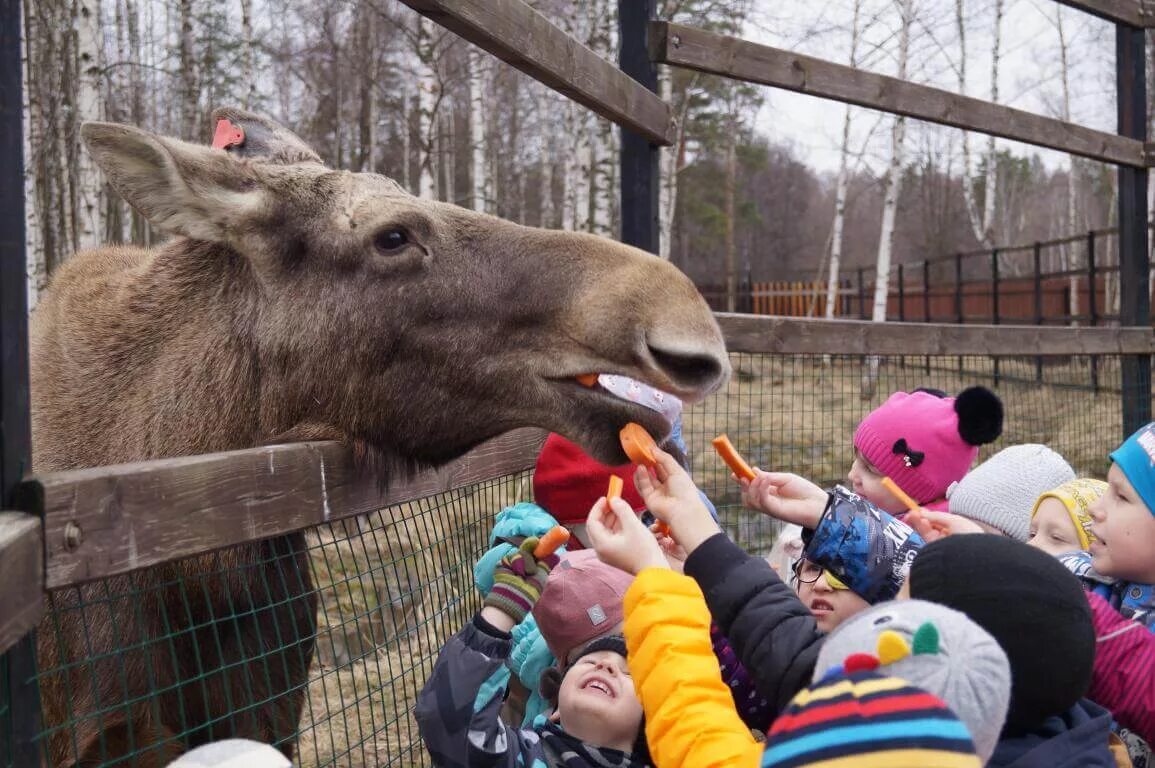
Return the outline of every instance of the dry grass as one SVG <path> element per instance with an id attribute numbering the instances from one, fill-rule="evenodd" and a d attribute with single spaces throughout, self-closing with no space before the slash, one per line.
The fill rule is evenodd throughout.
<path id="1" fill-rule="evenodd" d="M 321 598 L 317 659 L 310 676 L 308 706 L 301 723 L 299 762 L 305 766 L 415 766 L 428 764 L 410 713 L 418 691 L 441 644 L 469 618 L 477 603 L 472 584 L 472 563 L 484 549 L 493 514 L 507 504 L 529 498 L 530 489 L 524 476 L 501 483 L 386 510 L 360 522 L 348 521 L 316 534 L 312 556 Z M 859 419 L 893 391 L 929 385 L 953 393 L 973 384 L 994 385 L 992 361 L 980 358 L 965 359 L 967 373 L 959 375 L 956 358 L 934 358 L 928 374 L 924 358 L 910 358 L 904 368 L 894 359 L 883 364 L 874 394 L 863 398 L 861 361 L 839 358 L 826 365 L 821 358 L 734 355 L 735 376 L 726 390 L 687 411 L 686 430 L 695 478 L 717 504 L 731 533 L 747 549 L 763 551 L 773 542 L 774 528 L 766 518 L 740 510 L 735 484 L 708 444 L 711 437 L 725 431 L 753 464 L 798 472 L 824 484 L 841 480 L 851 463 L 850 438 Z M 1104 475 L 1107 453 L 1121 438 L 1120 395 L 1073 388 L 1090 385 L 1090 368 L 1086 360 L 1065 360 L 1045 367 L 1046 384 L 1035 383 L 1035 360 L 1001 361 L 998 390 L 1008 412 L 1003 438 L 982 457 L 1003 446 L 1024 442 L 1044 442 L 1062 453 L 1081 474 Z M 1118 386 L 1117 361 L 1100 362 L 1100 381 Z"/>

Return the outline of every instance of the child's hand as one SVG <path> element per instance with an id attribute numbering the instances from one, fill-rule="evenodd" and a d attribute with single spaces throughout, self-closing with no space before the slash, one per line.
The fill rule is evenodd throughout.
<path id="1" fill-rule="evenodd" d="M 912 528 L 928 543 L 938 540 L 950 535 L 962 534 L 985 533 L 984 529 L 974 521 L 954 514 L 920 508 L 909 512 L 904 521 Z"/>
<path id="2" fill-rule="evenodd" d="M 532 554 L 539 541 L 538 537 L 528 537 L 520 544 L 519 548 L 502 558 L 494 570 L 494 584 L 484 602 L 486 619 L 498 626 L 502 629 L 507 629 L 522 621 L 531 610 L 540 596 L 552 567 L 559 562 L 558 555 L 552 554 L 539 560 Z M 498 618 L 497 623 L 493 619 L 493 608 L 510 618 L 512 623 Z"/>
<path id="3" fill-rule="evenodd" d="M 628 504 L 619 498 L 608 501 L 603 497 L 596 502 L 587 520 L 586 531 L 600 560 L 610 565 L 635 575 L 647 567 L 669 567 L 657 540 L 641 521 Z"/>
<path id="4" fill-rule="evenodd" d="M 659 449 L 654 451 L 657 464 L 652 471 L 639 466 L 635 474 L 635 484 L 649 511 L 669 526 L 672 537 L 689 555 L 705 540 L 718 533 L 720 529 L 703 502 L 696 486 L 683 468 L 670 454 Z"/>
<path id="5" fill-rule="evenodd" d="M 743 502 L 748 508 L 759 511 L 785 522 L 797 524 L 813 530 L 817 527 L 827 503 L 828 495 L 825 490 L 806 479 L 791 473 L 767 472 L 755 468 L 756 477 L 753 481 L 741 480 Z"/>
<path id="6" fill-rule="evenodd" d="M 677 573 L 684 573 L 685 560 L 688 556 L 685 550 L 677 541 L 667 534 L 657 530 L 659 526 L 655 525 L 650 527 L 657 539 L 659 546 L 665 555 L 668 566 Z"/>

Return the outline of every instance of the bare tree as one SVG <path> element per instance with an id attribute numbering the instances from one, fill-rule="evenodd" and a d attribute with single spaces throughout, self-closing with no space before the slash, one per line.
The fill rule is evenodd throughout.
<path id="1" fill-rule="evenodd" d="M 845 104 L 838 174 L 836 184 L 834 209 L 834 219 L 830 239 L 829 262 L 825 316 L 829 319 L 833 318 L 838 298 L 849 175 L 848 161 L 849 161 L 852 119 L 851 106 Z M 861 0 L 854 0 L 850 39 L 849 65 L 857 68 L 861 9 Z"/>
<path id="2" fill-rule="evenodd" d="M 890 162 L 884 183 L 884 193 L 881 228 L 877 253 L 874 293 L 871 316 L 872 322 L 885 322 L 889 293 L 889 276 L 893 254 L 895 224 L 899 194 L 901 190 L 905 133 L 905 118 L 900 115 L 893 119 Z M 901 22 L 899 32 L 897 77 L 902 80 L 907 78 L 911 30 L 914 14 L 913 0 L 900 0 Z M 878 356 L 870 356 L 864 376 L 864 391 L 872 394 L 877 381 L 879 362 Z"/>
<path id="3" fill-rule="evenodd" d="M 982 211 L 978 208 L 972 176 L 970 133 L 964 130 L 962 140 L 963 174 L 963 193 L 968 215 L 976 240 L 985 247 L 992 247 L 992 232 L 998 183 L 995 151 L 995 137 L 988 135 L 983 165 L 984 175 L 983 185 L 984 195 Z M 994 0 L 993 40 L 991 54 L 990 103 L 999 103 L 999 78 L 1001 54 L 1002 24 L 1004 13 L 1004 0 Z M 967 49 L 966 44 L 967 23 L 965 13 L 965 0 L 956 0 L 956 23 L 960 50 L 959 63 L 957 70 L 959 93 L 966 94 Z"/>

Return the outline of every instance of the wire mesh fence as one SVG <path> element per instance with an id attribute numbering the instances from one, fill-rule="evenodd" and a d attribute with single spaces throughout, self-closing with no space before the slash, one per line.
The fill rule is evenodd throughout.
<path id="1" fill-rule="evenodd" d="M 160 765 L 185 746 L 236 735 L 255 736 L 290 749 L 301 766 L 421 766 L 429 764 L 411 715 L 414 702 L 440 647 L 480 607 L 471 569 L 485 549 L 495 513 L 508 504 L 532 498 L 530 474 L 521 473 L 317 528 L 296 540 L 266 541 L 259 557 L 239 562 L 225 551 L 54 593 L 48 624 L 58 636 L 42 638 L 39 679 L 46 710 L 41 749 L 48 765 L 79 763 L 95 767 Z M 875 380 L 864 382 L 865 356 L 732 354 L 734 375 L 725 390 L 686 411 L 685 428 L 694 477 L 717 505 L 728 532 L 747 550 L 764 554 L 773 542 L 775 528 L 767 518 L 742 510 L 737 488 L 708 441 L 725 431 L 753 465 L 797 472 L 826 486 L 842 479 L 852 463 L 851 438 L 858 420 L 894 391 L 932 386 L 952 394 L 977 383 L 993 387 L 1004 401 L 1007 417 L 1003 437 L 980 456 L 1016 442 L 1043 442 L 1063 454 L 1080 474 L 1102 476 L 1107 468 L 1106 453 L 1122 439 L 1119 358 L 1110 356 L 1046 358 L 1041 382 L 1036 357 L 998 359 L 980 356 L 882 357 Z M 247 598 L 223 614 L 206 613 L 207 597 L 222 579 L 243 582 Z M 82 626 L 83 648 L 43 652 L 71 626 Z M 6 666 L 0 662 L 0 729 L 8 718 Z M 51 712 L 52 700 L 68 704 L 63 712 Z"/>

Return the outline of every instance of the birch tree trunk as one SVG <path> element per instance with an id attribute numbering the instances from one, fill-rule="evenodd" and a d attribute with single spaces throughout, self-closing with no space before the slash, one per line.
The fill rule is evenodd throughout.
<path id="1" fill-rule="evenodd" d="M 194 66 L 193 11 L 193 0 L 180 0 L 180 31 L 179 56 L 181 71 L 181 139 L 196 141 L 196 127 L 198 115 L 198 104 L 197 81 Z"/>
<path id="2" fill-rule="evenodd" d="M 554 153 L 551 138 L 553 134 L 552 122 L 549 118 L 549 90 L 543 85 L 537 84 L 537 106 L 539 133 L 543 138 L 541 151 L 539 155 L 540 200 L 541 204 L 539 227 L 552 228 L 557 225 L 554 207 L 553 184 Z"/>
<path id="3" fill-rule="evenodd" d="M 486 185 L 484 91 L 483 53 L 470 44 L 467 55 L 470 108 L 469 115 L 470 151 L 471 207 L 476 211 L 484 211 L 488 210 L 485 194 Z"/>
<path id="4" fill-rule="evenodd" d="M 78 0 L 76 8 L 78 71 L 76 128 L 84 121 L 98 121 L 102 119 L 102 46 L 101 7 L 100 0 Z M 92 248 L 99 244 L 104 234 L 104 211 L 101 189 L 103 181 L 101 174 L 88 152 L 80 151 L 77 160 L 78 169 L 73 181 L 75 188 L 75 249 Z"/>
<path id="5" fill-rule="evenodd" d="M 897 116 L 893 120 L 891 158 L 885 182 L 881 227 L 876 264 L 876 278 L 871 317 L 873 322 L 885 322 L 889 289 L 889 273 L 891 268 L 897 203 L 901 189 L 905 131 L 905 117 Z M 898 67 L 897 77 L 903 81 L 907 76 L 911 25 L 913 21 L 913 0 L 901 0 L 901 24 L 899 36 Z M 864 377 L 864 397 L 873 395 L 878 376 L 879 362 L 878 355 L 870 355 Z"/>
<path id="6" fill-rule="evenodd" d="M 433 115 L 436 81 L 429 58 L 430 38 L 429 23 L 422 15 L 415 18 L 416 30 L 417 100 L 416 106 L 418 127 L 417 132 L 419 144 L 417 148 L 420 157 L 418 183 L 418 196 L 431 198 L 435 196 L 432 137 Z"/>
<path id="7" fill-rule="evenodd" d="M 1060 75 L 1062 99 L 1061 106 L 1062 111 L 1061 118 L 1066 122 L 1071 122 L 1071 103 L 1070 96 L 1068 46 L 1065 32 L 1062 6 L 1055 4 L 1055 22 L 1060 44 Z M 1076 207 L 1077 199 L 1076 180 L 1077 164 L 1072 154 L 1069 158 L 1066 184 L 1067 212 L 1066 220 L 1068 233 L 1073 233 L 1075 229 Z M 1068 289 L 1069 305 L 1072 325 L 1078 325 L 1074 318 L 1079 313 L 1079 303 L 1078 276 L 1071 274 L 1068 279 Z M 1063 271 L 1075 270 L 1076 265 L 1075 244 L 1069 243 L 1062 246 Z"/>
<path id="8" fill-rule="evenodd" d="M 851 109 L 848 104 L 844 110 L 844 116 L 839 166 L 836 187 L 834 219 L 830 245 L 828 279 L 825 315 L 828 320 L 834 318 L 838 294 L 848 187 L 850 140 L 850 133 L 852 121 Z M 853 8 L 849 62 L 850 67 L 857 67 L 861 4 L 861 0 L 855 0 Z"/>
<path id="9" fill-rule="evenodd" d="M 660 178 L 659 199 L 659 257 L 669 261 L 677 192 L 677 165 L 682 132 L 684 128 L 680 120 L 678 124 L 678 137 L 672 146 L 660 148 L 659 173 Z M 666 104 L 672 104 L 672 79 L 668 66 L 659 66 L 658 75 L 658 88 L 659 96 Z"/>
<path id="10" fill-rule="evenodd" d="M 992 135 L 987 137 L 984 165 L 984 193 L 983 206 L 980 212 L 975 196 L 970 137 L 970 133 L 964 130 L 962 139 L 963 173 L 963 194 L 969 222 L 976 240 L 985 248 L 992 248 L 992 236 L 998 184 L 995 140 Z M 999 74 L 1001 58 L 1001 33 L 1004 10 L 1004 0 L 995 0 L 993 38 L 991 61 L 991 78 L 990 103 L 999 103 Z M 957 71 L 960 94 L 966 95 L 967 50 L 964 0 L 956 0 L 956 23 L 960 46 L 960 57 Z"/>
<path id="11" fill-rule="evenodd" d="M 240 0 L 242 32 L 242 84 L 244 88 L 243 106 L 246 110 L 251 109 L 255 101 L 256 90 L 254 62 L 252 18 L 252 0 Z M 367 14 L 371 19 L 375 14 Z"/>
<path id="12" fill-rule="evenodd" d="M 731 110 L 727 142 L 726 167 L 724 197 L 725 241 L 726 306 L 728 312 L 736 312 L 737 275 L 736 269 L 735 225 L 737 174 L 737 119 Z"/>
<path id="13" fill-rule="evenodd" d="M 24 112 L 23 148 L 25 160 L 24 177 L 25 215 L 27 220 L 26 241 L 27 306 L 30 312 L 35 307 L 40 292 L 47 283 L 47 269 L 43 234 L 44 222 L 36 202 L 38 197 L 37 154 L 41 121 L 41 104 L 38 90 L 32 76 L 35 53 L 31 40 L 40 34 L 28 3 L 23 3 L 24 28 L 21 38 L 23 69 L 23 90 L 26 101 Z"/>

